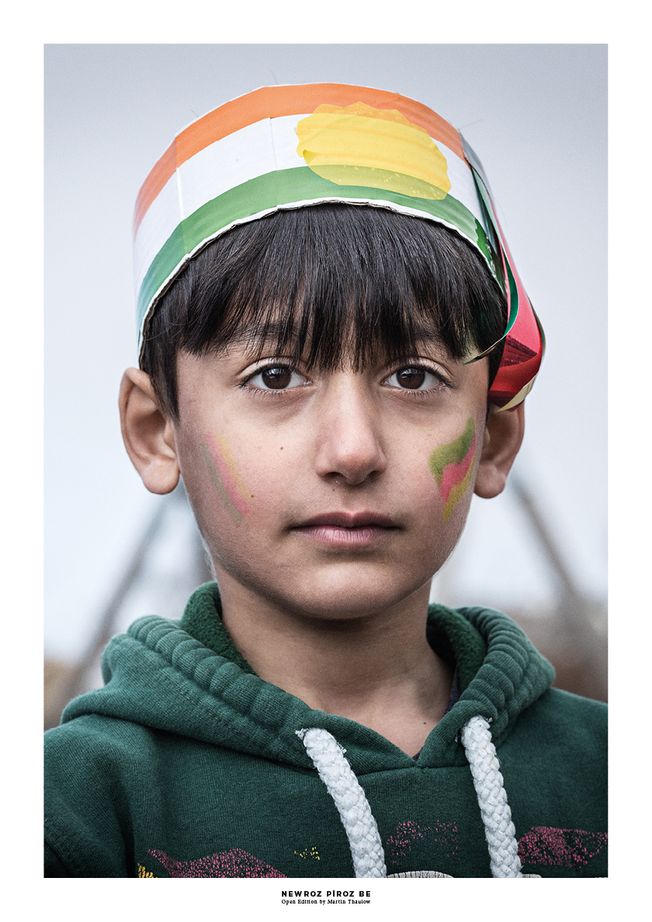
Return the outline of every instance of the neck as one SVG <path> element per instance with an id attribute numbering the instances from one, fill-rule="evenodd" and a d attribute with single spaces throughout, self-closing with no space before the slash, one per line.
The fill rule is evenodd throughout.
<path id="1" fill-rule="evenodd" d="M 320 618 L 289 612 L 236 583 L 227 573 L 218 572 L 224 623 L 236 646 L 259 677 L 302 699 L 311 707 L 348 717 L 398 739 L 402 732 L 388 729 L 406 722 L 431 729 L 445 711 L 450 692 L 451 669 L 429 646 L 426 636 L 426 625 L 429 583 L 388 609 L 354 617 Z"/>

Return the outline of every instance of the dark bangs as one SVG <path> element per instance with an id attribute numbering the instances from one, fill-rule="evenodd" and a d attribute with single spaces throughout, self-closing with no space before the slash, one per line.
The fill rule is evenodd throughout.
<path id="1" fill-rule="evenodd" d="M 380 208 L 337 204 L 324 204 L 278 212 L 230 230 L 196 255 L 161 298 L 146 331 L 141 367 L 150 374 L 162 406 L 178 419 L 176 356 L 180 349 L 199 356 L 217 350 L 237 340 L 252 344 L 254 359 L 258 348 L 311 368 L 330 370 L 349 365 L 358 371 L 380 355 L 389 362 L 411 357 L 424 334 L 438 337 L 454 359 L 461 359 L 472 350 L 484 350 L 502 335 L 506 321 L 505 299 L 479 254 L 461 237 L 439 224 Z M 499 346 L 489 355 L 490 381 L 497 370 L 502 350 Z"/>

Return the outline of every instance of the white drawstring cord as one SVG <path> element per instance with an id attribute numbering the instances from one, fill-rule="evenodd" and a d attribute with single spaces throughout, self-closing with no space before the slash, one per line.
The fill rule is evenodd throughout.
<path id="1" fill-rule="evenodd" d="M 383 848 L 377 824 L 363 790 L 344 755 L 345 751 L 328 731 L 317 728 L 296 731 L 337 809 L 349 842 L 356 877 L 387 877 Z M 487 719 L 476 715 L 466 723 L 461 732 L 461 739 L 470 768 L 483 823 L 489 852 L 492 877 L 537 877 L 537 875 L 522 875 L 517 840 L 498 760 Z M 420 871 L 388 876 L 449 876 L 436 872 Z"/>
<path id="2" fill-rule="evenodd" d="M 483 823 L 489 852 L 492 877 L 522 877 L 521 868 L 515 831 L 494 744 L 492 739 L 488 720 L 479 716 L 474 716 L 466 723 L 461 732 L 461 738 L 470 767 Z"/>
<path id="3" fill-rule="evenodd" d="M 296 731 L 336 806 L 348 839 L 356 878 L 378 878 L 387 876 L 383 848 L 377 824 L 363 790 L 344 755 L 344 750 L 328 731 L 318 728 L 311 728 Z"/>

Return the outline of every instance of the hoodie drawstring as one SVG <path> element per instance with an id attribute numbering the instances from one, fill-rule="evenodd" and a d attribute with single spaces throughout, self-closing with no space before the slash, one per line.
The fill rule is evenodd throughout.
<path id="1" fill-rule="evenodd" d="M 378 827 L 364 792 L 344 755 L 345 751 L 328 731 L 317 728 L 296 731 L 336 806 L 348 839 L 356 878 L 387 877 L 382 843 Z"/>
<path id="2" fill-rule="evenodd" d="M 521 877 L 521 863 L 519 857 L 515 829 L 494 744 L 492 739 L 488 720 L 479 716 L 474 716 L 463 726 L 461 733 L 461 738 L 470 767 L 483 823 L 489 852 L 492 877 Z"/>
<path id="3" fill-rule="evenodd" d="M 328 731 L 317 728 L 296 731 L 337 809 L 349 842 L 356 877 L 387 877 L 383 846 L 377 824 L 364 792 L 344 755 L 345 751 Z M 461 733 L 461 739 L 471 771 L 487 841 L 492 877 L 522 877 L 517 840 L 500 768 L 487 719 L 475 715 L 463 726 Z"/>

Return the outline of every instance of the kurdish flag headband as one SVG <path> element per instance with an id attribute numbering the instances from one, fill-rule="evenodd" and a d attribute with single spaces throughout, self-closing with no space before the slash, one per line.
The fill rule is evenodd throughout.
<path id="1" fill-rule="evenodd" d="M 480 162 L 458 131 L 426 105 L 392 92 L 341 83 L 263 87 L 218 107 L 182 130 L 152 169 L 138 193 L 134 221 L 134 236 L 139 350 L 157 301 L 188 261 L 207 244 L 231 228 L 280 210 L 328 202 L 370 205 L 438 222 L 456 231 L 478 250 L 506 297 L 507 312 L 502 361 L 489 393 L 490 402 L 505 410 L 521 402 L 532 387 L 544 351 L 544 335 L 509 253 Z M 488 353 L 493 346 L 468 360 L 475 361 Z"/>

